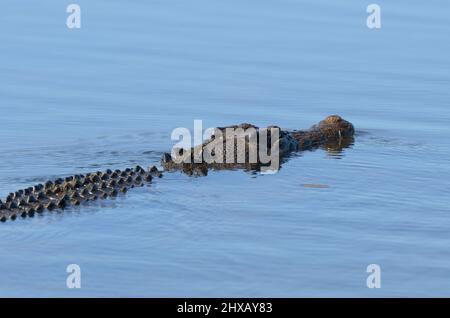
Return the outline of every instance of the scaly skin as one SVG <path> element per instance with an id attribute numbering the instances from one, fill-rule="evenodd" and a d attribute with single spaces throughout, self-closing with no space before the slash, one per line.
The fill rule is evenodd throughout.
<path id="1" fill-rule="evenodd" d="M 98 172 L 61 178 L 14 192 L 9 194 L 4 202 L 0 200 L 0 221 L 14 220 L 18 217 L 30 217 L 42 213 L 46 210 L 51 211 L 79 205 L 83 202 L 117 196 L 120 192 L 125 193 L 130 189 L 151 182 L 153 177 L 161 177 L 162 173 L 154 166 L 145 171 L 142 167 L 138 166 L 132 169 Z M 323 146 L 328 150 L 339 151 L 352 143 L 355 130 L 352 124 L 336 115 L 332 115 L 305 131 L 291 131 L 279 130 L 279 139 L 273 141 L 274 146 L 277 142 L 279 146 L 279 158 L 280 162 L 287 159 L 290 154 L 297 151 L 312 150 Z M 255 163 L 207 163 L 203 161 L 196 163 L 175 163 L 171 155 L 166 153 L 160 161 L 166 171 L 175 170 L 180 170 L 187 174 L 207 175 L 208 169 L 246 169 L 259 170 L 263 165 L 259 160 Z M 201 145 L 191 148 L 189 152 L 184 151 L 183 156 L 189 155 L 192 157 L 196 153 L 204 151 L 205 147 L 210 146 L 214 143 L 222 146 L 226 155 L 226 141 L 225 134 L 221 137 L 213 137 Z M 222 132 L 228 127 L 245 129 L 254 128 L 258 139 L 261 131 L 258 127 L 250 124 L 242 124 L 240 125 L 216 128 Z M 245 141 L 246 145 L 244 154 L 247 161 L 249 157 L 249 140 L 243 136 L 234 137 Z M 235 142 L 235 160 L 238 155 L 237 142 Z M 272 142 L 270 139 L 267 146 L 270 150 Z"/>
<path id="2" fill-rule="evenodd" d="M 142 186 L 146 183 L 150 183 L 153 177 L 161 177 L 162 173 L 154 166 L 147 171 L 139 166 L 133 169 L 128 168 L 122 171 L 118 170 L 92 173 L 85 175 L 76 175 L 64 178 L 61 178 L 14 192 L 9 194 L 4 202 L 0 201 L 0 221 L 14 220 L 18 217 L 31 217 L 38 213 L 42 213 L 46 210 L 51 211 L 79 205 L 83 202 L 117 196 L 120 193 L 125 193 L 131 188 Z"/>
<path id="3" fill-rule="evenodd" d="M 260 132 L 263 130 L 254 125 L 245 123 L 239 125 L 216 128 L 215 132 L 211 138 L 202 144 L 187 150 L 181 149 L 177 149 L 173 152 L 174 157 L 167 153 L 163 155 L 162 164 L 165 170 L 179 170 L 189 175 L 207 175 L 208 169 L 214 169 L 218 170 L 227 169 L 240 169 L 259 170 L 266 165 L 260 162 L 259 155 L 255 163 L 250 163 L 249 156 L 250 148 L 256 146 L 250 144 L 248 136 L 252 135 L 254 139 L 259 141 Z M 267 127 L 268 132 L 267 136 L 270 137 L 270 128 L 275 128 L 279 129 L 279 139 L 272 142 L 274 146 L 278 144 L 279 152 L 278 156 L 280 164 L 286 160 L 292 153 L 300 151 L 311 150 L 321 147 L 331 151 L 339 151 L 353 143 L 353 138 L 355 131 L 353 125 L 349 122 L 336 115 L 331 115 L 309 129 L 305 131 L 292 131 L 282 130 L 276 126 L 271 126 Z M 234 137 L 234 157 L 230 164 L 224 160 L 220 163 L 214 162 L 208 162 L 200 155 L 212 149 L 218 144 L 223 153 L 222 158 L 226 158 L 227 151 L 225 130 L 228 128 L 254 129 L 255 134 L 248 134 L 242 133 Z M 237 139 L 245 141 L 245 153 L 241 153 L 237 146 Z M 269 137 L 267 144 L 267 149 L 271 149 L 272 143 Z M 237 157 L 245 158 L 244 163 L 238 163 Z M 259 144 L 255 143 L 257 147 L 254 153 L 258 153 L 259 148 Z M 216 133 L 219 129 L 220 134 Z"/>

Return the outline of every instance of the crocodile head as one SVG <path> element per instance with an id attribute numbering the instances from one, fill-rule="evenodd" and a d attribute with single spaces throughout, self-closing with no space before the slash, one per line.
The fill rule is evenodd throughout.
<path id="1" fill-rule="evenodd" d="M 325 135 L 331 137 L 335 136 L 344 137 L 352 137 L 355 132 L 354 126 L 349 122 L 341 117 L 337 115 L 330 115 L 316 125 L 311 128 L 313 129 L 317 129 L 321 131 Z"/>

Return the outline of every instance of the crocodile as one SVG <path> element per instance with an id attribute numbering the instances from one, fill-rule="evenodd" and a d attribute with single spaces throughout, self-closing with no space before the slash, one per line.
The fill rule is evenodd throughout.
<path id="1" fill-rule="evenodd" d="M 244 169 L 261 171 L 267 164 L 257 152 L 256 160 L 251 161 L 251 147 L 256 147 L 251 142 L 253 133 L 255 140 L 259 141 L 266 135 L 268 130 L 277 132 L 276 137 L 268 136 L 266 147 L 268 154 L 275 151 L 276 159 L 281 163 L 286 162 L 292 154 L 300 151 L 313 150 L 321 147 L 331 151 L 340 151 L 353 143 L 355 130 L 352 124 L 337 115 L 331 115 L 307 130 L 282 130 L 277 126 L 270 126 L 266 128 L 260 128 L 251 124 L 244 124 L 215 128 L 212 136 L 200 145 L 188 149 L 176 148 L 170 153 L 164 153 L 161 159 L 162 171 L 155 166 L 151 166 L 147 170 L 138 165 L 134 168 L 100 171 L 84 174 L 79 174 L 52 180 L 10 193 L 4 201 L 0 200 L 0 221 L 14 220 L 19 217 L 32 217 L 36 214 L 41 214 L 45 211 L 63 210 L 73 206 L 77 206 L 84 202 L 113 198 L 133 188 L 150 184 L 154 178 L 161 178 L 164 171 L 180 171 L 189 175 L 206 176 L 209 170 L 236 169 Z M 232 159 L 224 162 L 208 161 L 201 154 L 207 151 L 211 152 L 211 148 L 222 150 L 224 156 L 234 150 Z M 232 136 L 234 141 L 230 149 L 227 144 L 227 128 L 241 129 L 239 133 Z M 238 148 L 239 140 L 244 142 L 245 147 Z M 264 144 L 256 143 L 257 151 Z M 242 162 L 237 158 L 245 158 Z"/>
<path id="2" fill-rule="evenodd" d="M 270 154 L 274 149 L 276 162 L 282 164 L 294 153 L 307 150 L 313 150 L 321 147 L 331 151 L 339 151 L 353 143 L 355 130 L 353 125 L 338 115 L 330 115 L 308 130 L 283 130 L 276 126 L 270 126 L 262 128 L 246 123 L 230 126 L 215 128 L 210 138 L 200 145 L 188 149 L 180 148 L 174 148 L 171 154 L 165 153 L 162 159 L 162 165 L 166 171 L 180 170 L 189 175 L 207 175 L 209 169 L 217 170 L 232 169 L 262 170 L 264 168 L 270 168 L 270 163 L 262 160 L 261 155 L 265 153 Z M 275 139 L 271 134 L 269 137 L 269 131 L 276 131 Z M 266 148 L 261 153 L 261 147 Z M 239 141 L 243 142 L 239 148 Z M 253 160 L 251 160 L 252 152 L 253 148 Z M 227 135 L 227 130 L 232 133 Z M 211 153 L 215 158 L 211 159 Z M 278 170 L 278 164 L 274 170 Z"/>

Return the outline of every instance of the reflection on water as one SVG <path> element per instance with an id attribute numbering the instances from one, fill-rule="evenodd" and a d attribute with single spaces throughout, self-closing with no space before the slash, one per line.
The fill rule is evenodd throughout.
<path id="1" fill-rule="evenodd" d="M 310 151 L 314 151 L 318 149 L 322 149 L 326 151 L 328 156 L 335 159 L 340 159 L 344 157 L 344 149 L 349 148 L 354 144 L 355 138 L 353 137 L 347 137 L 336 140 L 330 140 L 321 145 L 318 144 L 310 147 L 306 150 L 299 152 L 292 152 L 282 157 L 280 161 L 278 158 L 279 166 L 272 169 L 270 169 L 272 162 L 267 164 L 255 163 L 249 163 L 248 153 L 245 163 L 225 163 L 223 160 L 218 163 L 213 162 L 210 166 L 206 162 L 198 163 L 183 163 L 174 167 L 170 167 L 168 171 L 178 170 L 183 173 L 189 176 L 207 176 L 209 170 L 214 170 L 218 171 L 223 170 L 231 170 L 229 171 L 243 170 L 254 175 L 259 175 L 276 174 L 290 159 L 300 156 L 301 152 Z"/>
<path id="2" fill-rule="evenodd" d="M 65 6 L 54 0 L 29 2 L 25 11 L 18 1 L 4 0 L 0 16 L 0 111 L 0 198 L 14 190 L 57 177 L 99 170 L 158 164 L 162 154 L 174 145 L 169 135 L 175 127 L 191 127 L 194 119 L 202 119 L 206 128 L 248 121 L 262 127 L 274 124 L 287 129 L 303 129 L 330 114 L 339 114 L 356 125 L 357 133 L 354 140 L 292 155 L 276 174 L 260 174 L 254 171 L 209 171 L 207 178 L 191 178 L 177 171 L 118 198 L 19 221 L 0 224 L 0 296 L 14 296 L 449 296 L 450 222 L 446 188 L 450 178 L 449 153 L 449 128 L 450 74 L 448 2 L 439 0 L 427 5 L 402 1 L 380 1 L 383 22 L 381 30 L 368 30 L 365 25 L 367 3 L 351 0 L 337 4 L 331 0 L 262 2 L 257 0 L 144 2 L 78 1 L 82 9 L 82 29 L 67 30 Z M 65 285 L 67 264 L 79 264 L 83 273 L 81 290 L 68 290 Z M 367 264 L 380 264 L 382 273 L 382 289 L 372 291 L 366 287 Z"/>
<path id="3" fill-rule="evenodd" d="M 325 150 L 329 156 L 330 158 L 334 158 L 339 159 L 344 157 L 344 151 L 346 148 L 350 148 L 354 145 L 355 139 L 354 137 L 349 137 L 345 138 L 341 138 L 337 140 L 333 141 L 329 141 L 320 147 Z"/>

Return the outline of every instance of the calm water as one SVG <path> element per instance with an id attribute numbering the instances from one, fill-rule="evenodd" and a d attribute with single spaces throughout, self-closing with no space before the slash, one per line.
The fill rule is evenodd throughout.
<path id="1" fill-rule="evenodd" d="M 205 127 L 247 122 L 259 125 L 276 124 L 286 128 L 306 128 L 330 114 L 337 113 L 354 123 L 359 132 L 353 147 L 336 156 L 320 150 L 293 158 L 275 175 L 254 175 L 240 171 L 215 172 L 204 178 L 192 178 L 176 173 L 167 174 L 149 187 L 133 190 L 123 197 L 59 213 L 0 224 L 0 296 L 450 296 L 450 212 L 448 194 L 450 175 L 450 36 L 449 1 L 440 0 L 420 4 L 407 1 L 376 1 L 382 8 L 382 30 L 370 30 L 365 26 L 367 1 L 299 0 L 262 1 L 258 0 L 129 1 L 77 0 L 82 9 L 82 29 L 67 30 L 65 4 L 55 0 L 31 1 L 2 0 L 0 12 L 0 196 L 49 178 L 91 171 L 158 163 L 161 153 L 171 147 L 170 133 L 174 127 L 193 127 L 193 119 L 203 119 Z M 66 289 L 66 265 L 74 263 L 82 266 L 82 289 Z M 382 266 L 382 289 L 366 288 L 366 266 L 374 262 Z M 314 189 L 301 186 L 307 183 L 325 184 L 328 188 Z"/>

